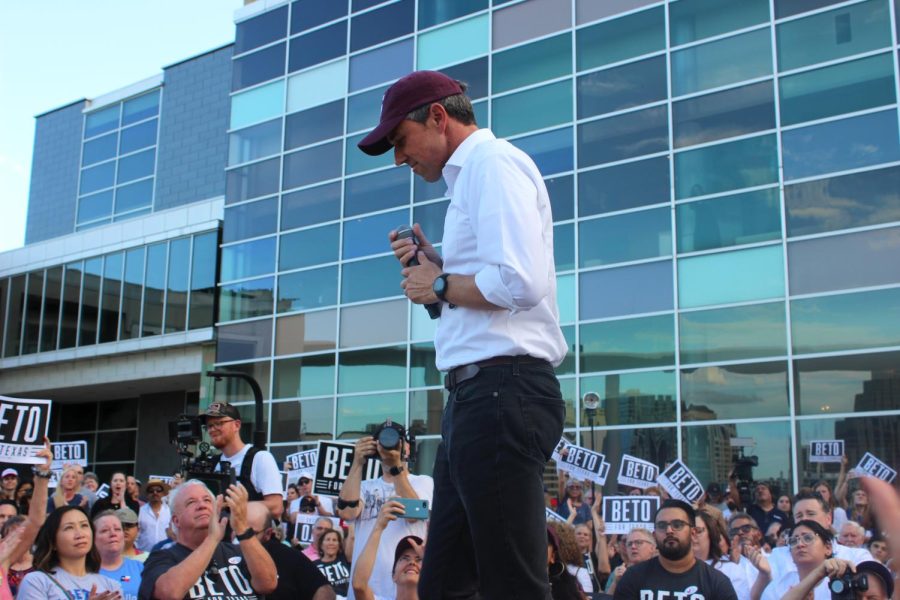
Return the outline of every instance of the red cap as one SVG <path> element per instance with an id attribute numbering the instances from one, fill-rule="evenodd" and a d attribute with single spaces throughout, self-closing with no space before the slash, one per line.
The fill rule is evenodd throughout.
<path id="1" fill-rule="evenodd" d="M 393 146 L 385 139 L 406 117 L 412 111 L 422 106 L 463 92 L 459 83 L 444 74 L 433 71 L 416 71 L 398 80 L 387 90 L 383 98 L 380 121 L 377 127 L 358 143 L 358 147 L 366 154 L 374 156 L 387 152 Z"/>

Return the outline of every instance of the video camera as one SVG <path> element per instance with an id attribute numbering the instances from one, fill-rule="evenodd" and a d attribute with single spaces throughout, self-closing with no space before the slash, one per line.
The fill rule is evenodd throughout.
<path id="1" fill-rule="evenodd" d="M 855 598 L 855 592 L 860 591 L 864 592 L 869 589 L 867 573 L 855 573 L 847 572 L 842 577 L 830 580 L 829 585 L 832 600 L 838 600 L 851 599 Z"/>
<path id="2" fill-rule="evenodd" d="M 389 418 L 377 428 L 373 434 L 375 441 L 381 444 L 381 446 L 388 450 L 402 450 L 401 445 L 401 441 L 406 441 L 409 446 L 409 455 L 407 462 L 411 464 L 415 462 L 415 434 L 407 431 L 401 424 L 395 423 Z M 377 451 L 371 455 L 371 457 L 378 457 Z"/>
<path id="3" fill-rule="evenodd" d="M 187 479 L 196 479 L 202 481 L 216 495 L 224 493 L 228 486 L 236 483 L 236 476 L 228 461 L 219 461 L 217 455 L 212 453 L 209 443 L 201 441 L 203 420 L 201 416 L 181 414 L 176 421 L 168 422 L 170 443 L 176 445 L 181 459 L 181 471 Z M 191 451 L 191 447 L 196 445 L 196 455 Z M 220 470 L 215 471 L 217 464 Z"/>
<path id="4" fill-rule="evenodd" d="M 735 460 L 733 472 L 736 480 L 736 485 L 742 506 L 746 507 L 753 503 L 752 493 L 753 479 L 753 468 L 758 466 L 759 463 L 758 456 L 744 456 L 741 448 L 741 453 Z"/>

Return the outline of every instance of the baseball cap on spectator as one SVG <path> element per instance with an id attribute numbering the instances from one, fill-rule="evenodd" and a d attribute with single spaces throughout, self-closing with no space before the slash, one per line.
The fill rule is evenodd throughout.
<path id="1" fill-rule="evenodd" d="M 208 407 L 200 416 L 203 421 L 210 417 L 217 418 L 229 418 L 237 420 L 241 420 L 241 416 L 237 408 L 229 404 L 221 402 L 213 402 Z"/>
<path id="2" fill-rule="evenodd" d="M 115 511 L 115 514 L 120 520 L 123 524 L 136 525 L 138 522 L 138 516 L 132 509 L 127 507 L 123 507 Z"/>
<path id="3" fill-rule="evenodd" d="M 423 542 L 422 538 L 413 535 L 409 535 L 401 539 L 396 548 L 394 560 L 392 568 L 392 572 L 396 569 L 396 565 L 403 553 L 410 549 L 416 550 L 415 549 L 412 543 L 414 540 L 417 545 L 421 545 Z"/>
<path id="4" fill-rule="evenodd" d="M 716 482 L 712 482 L 707 486 L 706 490 L 708 494 L 717 496 L 722 494 L 722 490 L 720 484 Z"/>
<path id="5" fill-rule="evenodd" d="M 9 476 L 13 476 L 18 477 L 18 473 L 15 469 L 11 468 L 7 468 L 2 471 L 2 474 L 0 474 L 0 478 L 5 478 Z"/>
<path id="6" fill-rule="evenodd" d="M 893 576 L 889 570 L 882 564 L 876 561 L 863 561 L 856 565 L 856 572 L 861 573 L 874 574 L 881 580 L 885 588 L 887 598 L 892 598 L 894 589 Z"/>
<path id="7" fill-rule="evenodd" d="M 439 72 L 423 70 L 411 73 L 395 82 L 386 92 L 383 98 L 379 125 L 357 144 L 364 153 L 374 156 L 385 154 L 392 146 L 387 140 L 387 136 L 404 120 L 409 113 L 420 107 L 464 92 L 457 81 Z"/>

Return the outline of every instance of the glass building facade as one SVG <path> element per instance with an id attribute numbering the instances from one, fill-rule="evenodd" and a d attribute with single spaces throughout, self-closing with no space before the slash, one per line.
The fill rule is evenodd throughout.
<path id="1" fill-rule="evenodd" d="M 355 145 L 377 122 L 383 91 L 396 79 L 415 69 L 437 69 L 466 82 L 480 123 L 530 153 L 545 176 L 553 207 L 559 312 L 571 353 L 557 370 L 567 404 L 566 436 L 601 451 L 614 466 L 623 452 L 661 463 L 682 457 L 704 481 L 725 480 L 737 455 L 759 456 L 753 475 L 787 490 L 836 473 L 808 463 L 806 444 L 813 439 L 844 438 L 852 461 L 869 450 L 890 464 L 900 464 L 900 133 L 898 129 L 898 9 L 890 0 L 702 0 L 597 2 L 593 0 L 297 0 L 274 7 L 247 7 L 237 14 L 218 319 L 217 364 L 256 375 L 266 395 L 269 438 L 279 457 L 329 438 L 353 440 L 389 416 L 419 433 L 420 471 L 429 471 L 446 394 L 434 365 L 433 323 L 401 294 L 399 269 L 387 245 L 387 232 L 398 225 L 418 221 L 432 240 L 441 240 L 447 202 L 444 183 L 426 184 L 384 157 L 364 156 Z M 579 399 L 588 390 L 603 399 L 593 438 Z M 222 382 L 215 395 L 240 404 L 250 399 L 243 386 Z"/>

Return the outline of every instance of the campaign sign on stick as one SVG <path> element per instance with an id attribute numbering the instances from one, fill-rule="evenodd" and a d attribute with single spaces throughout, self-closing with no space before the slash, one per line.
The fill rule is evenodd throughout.
<path id="1" fill-rule="evenodd" d="M 42 464 L 44 459 L 34 455 L 44 447 L 44 438 L 47 434 L 50 416 L 51 400 L 25 399 L 0 396 L 0 462 L 24 464 Z"/>
<path id="2" fill-rule="evenodd" d="M 548 522 L 553 521 L 566 522 L 566 520 L 560 515 L 554 511 L 549 508 L 545 508 L 546 518 Z"/>
<path id="3" fill-rule="evenodd" d="M 600 476 L 597 482 L 600 486 L 605 485 L 607 478 L 609 472 L 612 465 L 604 460 L 601 467 Z"/>
<path id="4" fill-rule="evenodd" d="M 897 471 L 892 468 L 869 452 L 866 452 L 854 470 L 857 476 L 862 476 L 864 475 L 874 477 L 885 481 L 889 483 L 893 482 L 897 475 Z"/>
<path id="5" fill-rule="evenodd" d="M 625 454 L 623 454 L 617 481 L 620 485 L 624 485 L 642 489 L 646 489 L 655 486 L 659 471 L 658 467 L 653 463 Z"/>
<path id="6" fill-rule="evenodd" d="M 295 528 L 294 535 L 301 544 L 307 545 L 313 542 L 313 529 L 315 524 L 319 519 L 323 518 L 331 520 L 333 529 L 340 530 L 340 519 L 333 517 L 325 517 L 315 514 L 297 514 L 295 521 Z"/>
<path id="7" fill-rule="evenodd" d="M 102 499 L 108 497 L 110 492 L 110 488 L 108 484 L 104 483 L 98 489 L 95 493 L 96 500 Z"/>
<path id="8" fill-rule="evenodd" d="M 697 477 L 680 460 L 676 460 L 663 472 L 659 476 L 657 480 L 660 486 L 668 492 L 671 497 L 690 503 L 696 502 L 703 495 L 704 491 L 703 485 Z"/>
<path id="9" fill-rule="evenodd" d="M 72 442 L 58 442 L 52 443 L 53 461 L 51 465 L 52 470 L 63 469 L 65 465 L 72 464 L 87 467 L 87 441 L 74 441 Z"/>
<path id="10" fill-rule="evenodd" d="M 303 476 L 313 480 L 315 476 L 318 453 L 318 449 L 314 449 L 287 455 L 285 462 L 285 467 L 287 471 L 287 484 L 297 483 L 298 479 Z"/>
<path id="11" fill-rule="evenodd" d="M 349 473 L 353 461 L 354 445 L 345 443 L 320 440 L 318 446 L 313 494 L 337 496 Z M 381 461 L 374 457 L 369 457 L 363 475 L 363 479 L 378 479 L 381 475 Z"/>
<path id="12" fill-rule="evenodd" d="M 557 468 L 568 473 L 576 479 L 592 481 L 603 484 L 602 470 L 605 459 L 603 454 L 565 442 L 567 443 L 557 445 L 557 452 L 554 452 L 554 459 L 557 455 Z"/>
<path id="13" fill-rule="evenodd" d="M 172 485 L 173 481 L 173 477 L 165 475 L 152 475 L 152 474 L 148 476 L 148 481 L 154 480 L 158 480 L 163 482 L 170 486 Z"/>
<path id="14" fill-rule="evenodd" d="M 809 461 L 812 463 L 840 463 L 844 454 L 844 440 L 815 440 L 810 442 L 809 447 Z"/>
<path id="15" fill-rule="evenodd" d="M 652 531 L 654 526 L 653 520 L 659 505 L 660 498 L 656 496 L 604 496 L 602 500 L 602 515 L 606 526 L 605 533 L 610 534 L 626 534 L 636 527 L 642 527 Z"/>

